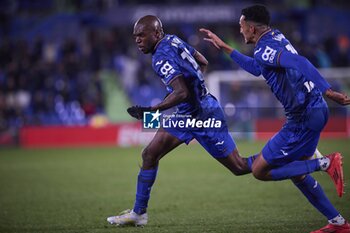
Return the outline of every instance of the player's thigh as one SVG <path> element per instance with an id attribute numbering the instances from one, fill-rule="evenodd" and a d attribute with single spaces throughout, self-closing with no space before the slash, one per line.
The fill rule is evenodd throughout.
<path id="1" fill-rule="evenodd" d="M 306 127 L 303 125 L 298 125 L 300 126 L 286 127 L 280 131 L 271 139 L 267 143 L 262 150 L 262 154 L 267 163 L 273 166 L 282 166 L 289 163 L 297 160 L 301 160 L 303 157 L 307 157 L 312 156 L 316 149 L 318 141 L 320 136 L 320 132 L 315 131 Z"/>
<path id="2" fill-rule="evenodd" d="M 215 97 L 209 95 L 203 102 L 203 112 L 199 115 L 200 119 L 205 120 L 210 119 L 214 119 L 219 122 L 221 122 L 220 126 L 216 127 L 217 126 L 206 128 L 194 129 L 192 133 L 194 137 L 206 150 L 210 155 L 217 159 L 225 158 L 229 156 L 233 151 L 237 147 L 232 137 L 229 133 L 228 128 L 224 114 L 222 109 Z"/>
<path id="3" fill-rule="evenodd" d="M 143 157 L 148 156 L 148 157 L 152 157 L 159 160 L 160 159 L 165 155 L 178 146 L 183 143 L 182 141 L 162 128 L 159 128 L 152 140 L 151 141 L 146 147 L 143 152 Z"/>
<path id="4" fill-rule="evenodd" d="M 236 147 L 236 145 L 232 137 L 228 132 L 227 128 L 224 128 L 219 130 L 215 129 L 210 129 L 196 130 L 194 133 L 193 131 L 194 137 L 203 147 L 210 155 L 216 159 L 227 158 L 233 151 Z"/>

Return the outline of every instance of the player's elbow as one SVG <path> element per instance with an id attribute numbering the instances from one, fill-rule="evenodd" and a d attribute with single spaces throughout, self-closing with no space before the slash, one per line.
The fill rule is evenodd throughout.
<path id="1" fill-rule="evenodd" d="M 200 65 L 200 69 L 202 73 L 206 73 L 208 64 L 204 64 L 206 65 Z"/>
<path id="2" fill-rule="evenodd" d="M 269 176 L 267 176 L 269 175 L 259 170 L 255 169 L 254 170 L 254 166 L 252 172 L 252 173 L 255 179 L 256 178 L 258 180 L 262 181 L 266 181 L 270 180 Z"/>
<path id="3" fill-rule="evenodd" d="M 198 64 L 202 67 L 202 66 L 207 67 L 209 63 L 208 61 L 200 52 L 196 51 L 194 55 L 194 57 Z"/>
<path id="4" fill-rule="evenodd" d="M 178 92 L 177 95 L 179 101 L 182 102 L 187 100 L 188 99 L 190 95 L 188 91 L 186 90 L 182 90 Z"/>
<path id="5" fill-rule="evenodd" d="M 205 67 L 206 68 L 209 64 L 208 60 L 204 59 L 204 60 L 201 65 Z"/>
<path id="6" fill-rule="evenodd" d="M 239 168 L 240 169 L 232 170 L 230 171 L 236 176 L 240 176 L 244 175 L 248 173 L 245 169 Z"/>

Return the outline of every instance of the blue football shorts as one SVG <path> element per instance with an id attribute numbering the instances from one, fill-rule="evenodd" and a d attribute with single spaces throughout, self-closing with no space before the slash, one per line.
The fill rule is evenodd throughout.
<path id="1" fill-rule="evenodd" d="M 176 137 L 187 144 L 195 138 L 206 150 L 209 154 L 215 158 L 225 158 L 237 147 L 232 137 L 229 133 L 223 111 L 217 100 L 212 95 L 208 94 L 202 98 L 201 103 L 201 107 L 198 112 L 194 118 L 197 120 L 206 121 L 204 120 L 212 119 L 210 122 L 212 126 L 217 121 L 221 121 L 221 126 L 217 128 L 213 127 L 208 128 L 200 127 L 163 127 L 167 132 Z M 166 121 L 165 125 L 168 125 L 168 121 L 177 121 L 182 120 L 187 121 L 186 117 L 179 117 L 177 113 L 174 113 L 172 117 L 169 117 Z M 193 119 L 191 116 L 189 120 Z"/>
<path id="2" fill-rule="evenodd" d="M 300 160 L 305 157 L 309 157 L 313 155 L 316 149 L 320 136 L 322 130 L 326 124 L 328 119 L 328 107 L 321 107 L 310 110 L 305 117 L 303 117 L 297 120 L 291 120 L 287 121 L 280 131 L 271 138 L 262 150 L 263 157 L 271 166 L 282 166 L 293 161 Z"/>

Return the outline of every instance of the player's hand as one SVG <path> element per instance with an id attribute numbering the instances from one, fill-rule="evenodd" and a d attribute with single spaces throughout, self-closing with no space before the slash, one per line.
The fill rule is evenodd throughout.
<path id="1" fill-rule="evenodd" d="M 143 113 L 146 111 L 151 111 L 151 107 L 144 107 L 136 105 L 136 106 L 129 107 L 127 110 L 127 111 L 129 114 L 131 116 L 139 120 L 143 119 Z"/>
<path id="2" fill-rule="evenodd" d="M 337 92 L 330 89 L 328 89 L 325 93 L 326 96 L 339 104 L 344 105 L 349 105 L 350 103 L 350 98 L 346 95 L 342 93 Z"/>
<path id="3" fill-rule="evenodd" d="M 203 39 L 206 41 L 208 41 L 212 43 L 216 48 L 220 50 L 222 49 L 226 52 L 230 54 L 233 50 L 233 48 L 228 45 L 223 41 L 214 33 L 207 29 L 203 28 L 202 27 L 199 31 L 203 33 L 208 37 Z"/>

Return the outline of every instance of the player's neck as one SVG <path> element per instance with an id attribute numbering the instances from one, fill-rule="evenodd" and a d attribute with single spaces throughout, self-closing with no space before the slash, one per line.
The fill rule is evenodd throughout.
<path id="1" fill-rule="evenodd" d="M 257 38 L 255 44 L 256 45 L 262 37 L 266 34 L 271 31 L 271 28 L 269 27 L 265 27 L 267 28 L 262 29 L 260 33 L 257 34 Z"/>
<path id="2" fill-rule="evenodd" d="M 155 53 L 156 50 L 161 41 L 165 38 L 165 33 L 162 38 L 158 40 L 158 41 L 154 47 L 152 54 Z"/>

